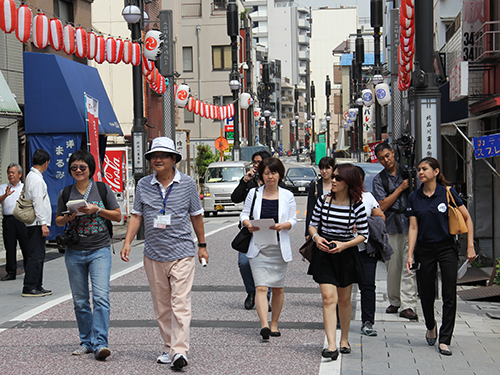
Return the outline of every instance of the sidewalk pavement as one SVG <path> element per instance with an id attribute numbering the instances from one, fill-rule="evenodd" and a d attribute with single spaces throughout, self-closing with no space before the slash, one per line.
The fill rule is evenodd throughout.
<path id="1" fill-rule="evenodd" d="M 439 355 L 437 347 L 428 347 L 424 337 L 426 330 L 423 321 L 411 322 L 394 314 L 384 313 L 388 303 L 386 295 L 385 268 L 380 262 L 377 271 L 377 307 L 375 327 L 378 331 L 378 337 L 368 337 L 360 334 L 360 300 L 356 285 L 353 292 L 353 313 L 349 338 L 353 351 L 348 355 L 341 355 L 337 361 L 323 360 L 320 354 L 325 341 L 322 319 L 321 297 L 317 286 L 306 273 L 307 265 L 296 252 L 295 259 L 288 266 L 284 306 L 280 322 L 281 337 L 263 343 L 258 335 L 260 327 L 255 309 L 250 311 L 243 309 L 244 292 L 238 270 L 236 252 L 228 247 L 231 240 L 237 232 L 236 224 L 230 223 L 206 235 L 211 262 L 205 268 L 197 264 L 192 296 L 193 308 L 191 332 L 191 347 L 185 374 L 367 374 L 372 375 L 385 374 L 467 374 L 484 375 L 499 374 L 500 321 L 488 318 L 486 312 L 500 312 L 500 303 L 458 301 L 457 321 L 451 347 L 454 356 L 446 357 Z M 110 347 L 113 354 L 104 362 L 94 360 L 92 355 L 74 356 L 69 355 L 79 344 L 78 336 L 63 257 L 56 256 L 45 264 L 44 286 L 54 291 L 54 295 L 40 298 L 21 298 L 22 274 L 16 281 L 0 282 L 0 364 L 3 374 L 160 374 L 172 372 L 169 366 L 155 363 L 163 348 L 156 323 L 146 278 L 142 265 L 143 242 L 135 240 L 130 263 L 122 262 L 119 258 L 120 243 L 116 244 L 112 270 Z M 303 231 L 292 231 L 292 243 L 301 243 Z M 436 304 L 437 321 L 439 325 L 441 305 L 439 300 Z M 419 305 L 418 314 L 423 318 Z"/>

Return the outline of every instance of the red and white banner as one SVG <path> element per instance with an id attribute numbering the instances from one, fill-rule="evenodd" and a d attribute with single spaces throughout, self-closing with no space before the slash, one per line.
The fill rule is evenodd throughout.
<path id="1" fill-rule="evenodd" d="M 370 156 L 370 159 L 371 163 L 377 163 L 378 161 L 378 159 L 375 153 L 375 147 L 382 142 L 375 142 L 371 143 L 368 143 L 365 147 L 365 152 L 368 152 Z M 367 151 L 366 149 L 367 147 L 368 149 Z"/>
<path id="2" fill-rule="evenodd" d="M 124 173 L 125 169 L 124 165 L 125 155 L 125 151 L 121 150 L 106 150 L 103 166 L 103 178 L 104 182 L 108 184 L 113 192 L 124 192 Z"/>
<path id="3" fill-rule="evenodd" d="M 87 136 L 88 148 L 90 152 L 93 156 L 95 160 L 96 164 L 96 168 L 94 176 L 94 181 L 102 181 L 102 174 L 100 166 L 99 139 L 99 130 L 98 126 L 99 120 L 99 101 L 85 94 L 84 96 L 85 100 L 85 104 L 87 125 Z"/>

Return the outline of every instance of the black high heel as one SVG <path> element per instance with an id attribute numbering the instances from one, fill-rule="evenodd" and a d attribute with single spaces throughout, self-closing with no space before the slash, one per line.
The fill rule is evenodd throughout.
<path id="1" fill-rule="evenodd" d="M 337 348 L 335 351 L 331 351 L 326 348 L 322 350 L 322 357 L 326 358 L 330 358 L 334 361 L 337 360 L 337 359 L 339 355 L 339 351 Z"/>
<path id="2" fill-rule="evenodd" d="M 341 347 L 340 349 L 340 353 L 345 354 L 350 354 L 351 352 L 351 347 L 349 343 L 348 342 L 348 347 Z"/>
<path id="3" fill-rule="evenodd" d="M 271 332 L 270 328 L 269 327 L 265 327 L 261 329 L 260 334 L 265 341 L 269 340 L 269 339 Z"/>

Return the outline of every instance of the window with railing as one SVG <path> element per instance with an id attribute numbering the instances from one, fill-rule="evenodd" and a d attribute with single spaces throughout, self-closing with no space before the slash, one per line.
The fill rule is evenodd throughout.
<path id="1" fill-rule="evenodd" d="M 212 2 L 211 5 L 211 15 L 214 16 L 225 16 L 226 14 L 228 1 L 226 0 L 217 0 L 219 1 Z"/>
<path id="2" fill-rule="evenodd" d="M 195 18 L 202 17 L 202 5 L 200 0 L 199 2 L 187 3 L 185 3 L 181 4 L 181 14 L 182 18 Z"/>

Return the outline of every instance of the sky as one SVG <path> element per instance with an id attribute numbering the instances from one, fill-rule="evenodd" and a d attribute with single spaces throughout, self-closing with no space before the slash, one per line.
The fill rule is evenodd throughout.
<path id="1" fill-rule="evenodd" d="M 326 6 L 334 8 L 338 8 L 341 6 L 358 6 L 358 11 L 359 17 L 370 17 L 370 0 L 295 0 L 295 4 L 296 3 L 301 6 L 310 6 L 314 8 Z"/>

